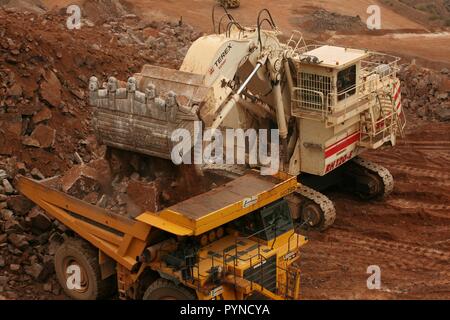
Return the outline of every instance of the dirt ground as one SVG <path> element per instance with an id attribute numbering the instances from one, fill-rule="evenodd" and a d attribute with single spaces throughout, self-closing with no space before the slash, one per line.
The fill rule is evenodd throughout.
<path id="1" fill-rule="evenodd" d="M 369 152 L 365 157 L 387 167 L 395 178 L 395 191 L 385 200 L 373 202 L 364 202 L 350 195 L 334 191 L 329 195 L 334 201 L 338 212 L 336 221 L 332 228 L 323 233 L 309 233 L 310 241 L 303 251 L 302 270 L 303 281 L 302 290 L 304 299 L 450 299 L 450 124 L 423 122 L 410 116 L 407 136 L 395 148 L 382 151 Z M 366 272 L 370 265 L 378 265 L 381 270 L 381 290 L 367 290 L 366 280 L 370 276 Z"/>
<path id="2" fill-rule="evenodd" d="M 267 1 L 259 0 L 242 0 L 240 8 L 229 11 L 240 23 L 247 25 L 256 25 L 257 13 L 264 8 L 269 9 L 278 27 L 286 36 L 290 36 L 293 30 L 300 30 L 309 38 L 314 40 L 332 42 L 358 48 L 364 48 L 398 54 L 407 60 L 416 59 L 424 66 L 435 68 L 445 66 L 450 68 L 450 34 L 443 30 L 433 30 L 441 33 L 437 36 L 429 33 L 434 27 L 429 19 L 424 21 L 417 9 L 407 14 L 402 14 L 401 8 L 386 6 L 383 1 L 360 0 L 338 1 L 340 0 L 303 1 L 299 2 L 290 0 Z M 378 31 L 352 36 L 329 33 L 307 33 L 297 22 L 298 15 L 306 15 L 320 8 L 330 11 L 351 16 L 359 16 L 364 24 L 368 17 L 367 8 L 373 4 L 380 4 L 381 12 L 382 33 Z M 181 19 L 205 32 L 211 32 L 212 28 L 211 9 L 214 4 L 213 0 L 204 1 L 200 0 L 190 2 L 189 8 L 183 7 L 184 1 L 176 0 L 168 1 L 146 0 L 131 1 L 139 15 L 145 18 Z M 217 20 L 222 15 L 218 9 Z"/>

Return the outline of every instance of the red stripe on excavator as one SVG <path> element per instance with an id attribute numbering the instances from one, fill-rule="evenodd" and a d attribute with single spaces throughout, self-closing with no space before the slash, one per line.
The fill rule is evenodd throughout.
<path id="1" fill-rule="evenodd" d="M 400 86 L 395 94 L 394 99 L 395 100 L 397 100 L 401 92 Z"/>
<path id="2" fill-rule="evenodd" d="M 325 150 L 325 158 L 332 156 L 338 152 L 344 149 L 350 145 L 356 142 L 360 139 L 360 132 L 357 132 L 339 141 Z"/>
<path id="3" fill-rule="evenodd" d="M 394 100 L 398 100 L 397 99 L 399 96 L 401 92 L 401 87 L 399 83 L 397 82 L 395 85 L 394 90 L 395 94 L 394 96 Z"/>

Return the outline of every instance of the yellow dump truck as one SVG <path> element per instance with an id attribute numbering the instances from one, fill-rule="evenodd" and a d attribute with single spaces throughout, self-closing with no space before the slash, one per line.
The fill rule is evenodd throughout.
<path id="1" fill-rule="evenodd" d="M 145 212 L 133 219 L 121 216 L 68 195 L 54 187 L 58 177 L 37 181 L 21 176 L 17 177 L 17 188 L 26 196 L 73 232 L 73 236 L 67 237 L 55 254 L 55 269 L 58 280 L 68 296 L 75 299 L 99 299 L 112 295 L 117 289 L 120 299 L 200 299 L 204 300 L 264 298 L 275 299 L 299 299 L 300 273 L 296 262 L 299 258 L 299 249 L 308 239 L 296 233 L 285 197 L 293 192 L 297 187 L 296 177 L 283 174 L 272 176 L 262 176 L 256 171 L 249 171 L 243 175 L 211 190 L 166 208 L 159 212 Z M 73 275 L 79 270 L 78 278 Z"/>

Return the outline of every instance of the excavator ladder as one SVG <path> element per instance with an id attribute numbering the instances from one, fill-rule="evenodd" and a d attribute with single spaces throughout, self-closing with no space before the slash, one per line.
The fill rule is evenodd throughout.
<path id="1" fill-rule="evenodd" d="M 390 141 L 395 146 L 397 134 L 401 134 L 401 130 L 399 124 L 398 114 L 395 109 L 394 99 L 390 93 L 384 91 L 376 92 L 374 105 L 369 108 L 363 115 L 363 121 L 361 121 L 361 140 L 359 144 L 364 147 L 375 149 L 387 142 Z"/>

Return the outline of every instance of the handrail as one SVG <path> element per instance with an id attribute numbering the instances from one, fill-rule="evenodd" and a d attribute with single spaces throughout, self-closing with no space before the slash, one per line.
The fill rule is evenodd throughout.
<path id="1" fill-rule="evenodd" d="M 399 58 L 389 55 L 378 53 L 372 53 L 369 57 L 361 61 L 362 66 L 357 84 L 338 92 L 335 91 L 326 93 L 326 96 L 320 91 L 300 86 L 294 87 L 292 91 L 293 113 L 297 113 L 301 110 L 313 111 L 320 112 L 323 120 L 329 114 L 344 110 L 344 114 L 350 106 L 354 105 L 354 100 L 347 99 L 352 96 L 357 99 L 362 100 L 377 92 L 381 89 L 386 88 L 396 75 L 399 69 L 398 64 Z M 301 94 L 294 94 L 299 91 L 317 95 L 321 94 L 320 99 L 315 98 L 306 100 L 301 99 Z M 344 96 L 343 100 L 338 98 Z M 382 86 L 379 85 L 381 82 Z"/>

